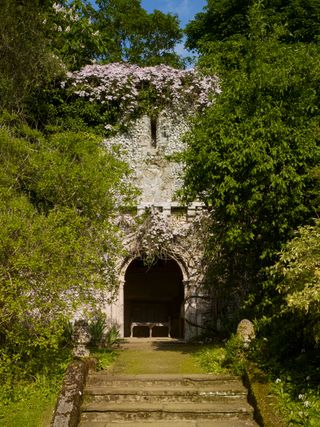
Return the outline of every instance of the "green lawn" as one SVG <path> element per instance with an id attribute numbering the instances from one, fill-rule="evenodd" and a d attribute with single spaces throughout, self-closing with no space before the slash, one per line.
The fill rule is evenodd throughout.
<path id="1" fill-rule="evenodd" d="M 32 383 L 24 383 L 22 382 L 17 384 L 14 391 L 14 399 L 10 400 L 5 400 L 4 395 L 0 403 L 0 425 L 4 427 L 45 427 L 49 426 L 60 386 L 58 381 L 54 384 L 46 379 L 45 377 L 39 377 Z"/>
<path id="2" fill-rule="evenodd" d="M 114 373 L 133 375 L 138 374 L 200 374 L 209 372 L 212 373 L 224 373 L 227 371 L 221 365 L 224 359 L 224 354 L 223 349 L 189 344 L 177 343 L 158 341 L 150 342 L 137 340 L 137 342 L 126 346 L 125 344 L 119 352 L 119 356 L 112 368 Z"/>

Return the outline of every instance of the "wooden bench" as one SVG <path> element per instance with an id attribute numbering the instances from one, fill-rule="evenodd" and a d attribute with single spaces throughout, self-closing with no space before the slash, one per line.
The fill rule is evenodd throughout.
<path id="1" fill-rule="evenodd" d="M 131 322 L 130 329 L 130 337 L 133 337 L 133 331 L 134 327 L 138 327 L 140 326 L 149 328 L 149 336 L 151 339 L 152 335 L 152 331 L 154 327 L 167 327 L 168 329 L 168 337 L 171 338 L 171 323 L 169 319 L 167 322 Z"/>

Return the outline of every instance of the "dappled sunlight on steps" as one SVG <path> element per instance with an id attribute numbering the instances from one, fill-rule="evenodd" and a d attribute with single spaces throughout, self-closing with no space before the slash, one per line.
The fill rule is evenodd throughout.
<path id="1" fill-rule="evenodd" d="M 247 403 L 247 391 L 238 377 L 229 376 L 218 376 L 202 374 L 176 375 L 115 375 L 101 371 L 90 373 L 86 386 L 81 418 L 80 427 L 106 427 L 110 426 L 123 427 L 135 427 L 142 426 L 165 427 L 169 426 L 180 427 L 253 427 L 258 425 L 253 421 L 253 408 Z"/>

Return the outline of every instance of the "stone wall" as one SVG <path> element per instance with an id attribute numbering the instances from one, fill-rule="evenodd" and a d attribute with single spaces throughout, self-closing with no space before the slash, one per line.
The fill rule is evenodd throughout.
<path id="1" fill-rule="evenodd" d="M 138 209 L 142 209 L 146 206 L 160 206 L 168 210 L 173 201 L 174 194 L 181 184 L 179 177 L 181 170 L 181 165 L 168 159 L 168 157 L 182 149 L 183 145 L 181 138 L 188 128 L 184 118 L 172 118 L 168 113 L 163 113 L 153 120 L 149 116 L 144 116 L 138 120 L 126 133 L 120 134 L 105 141 L 106 147 L 115 146 L 120 146 L 125 160 L 128 161 L 134 171 L 133 176 L 135 183 L 141 192 L 138 202 Z"/>
<path id="2" fill-rule="evenodd" d="M 187 123 L 183 117 L 172 116 L 167 112 L 163 112 L 156 118 L 152 119 L 147 116 L 140 117 L 127 133 L 117 135 L 105 141 L 105 146 L 109 149 L 116 146 L 120 148 L 121 155 L 130 165 L 133 171 L 133 180 L 140 192 L 137 201 L 137 218 L 129 214 L 122 216 L 119 220 L 123 229 L 123 242 L 126 249 L 126 255 L 123 259 L 119 259 L 118 267 L 119 273 L 119 292 L 113 303 L 106 307 L 107 316 L 118 324 L 123 335 L 124 302 L 123 295 L 123 289 L 125 285 L 125 274 L 128 267 L 134 259 L 141 257 L 150 262 L 158 257 L 174 259 L 182 271 L 184 290 L 184 338 L 188 340 L 198 335 L 210 311 L 210 300 L 202 288 L 205 266 L 203 260 L 203 243 L 207 216 L 200 203 L 195 202 L 188 206 L 182 206 L 176 199 L 176 191 L 181 187 L 181 176 L 182 166 L 169 157 L 182 150 L 183 146 L 182 136 L 188 129 Z"/>

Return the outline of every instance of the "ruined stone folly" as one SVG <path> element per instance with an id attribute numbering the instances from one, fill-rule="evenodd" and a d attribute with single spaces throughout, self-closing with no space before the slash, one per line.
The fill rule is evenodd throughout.
<path id="1" fill-rule="evenodd" d="M 183 147 L 182 136 L 187 130 L 186 121 L 181 117 L 173 116 L 164 111 L 155 118 L 144 116 L 137 120 L 126 133 L 119 134 L 105 141 L 106 147 L 117 146 L 121 154 L 133 170 L 133 179 L 140 193 L 137 199 L 136 211 L 125 214 L 119 219 L 123 233 L 123 241 L 126 252 L 118 261 L 117 270 L 119 287 L 114 296 L 105 303 L 104 310 L 109 320 L 118 326 L 122 337 L 169 337 L 189 340 L 199 335 L 209 313 L 210 301 L 203 288 L 203 226 L 206 215 L 200 203 L 195 202 L 185 207 L 177 201 L 176 194 L 181 185 L 181 165 L 172 159 L 172 155 L 180 151 Z"/>

